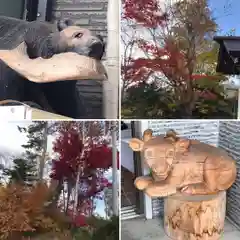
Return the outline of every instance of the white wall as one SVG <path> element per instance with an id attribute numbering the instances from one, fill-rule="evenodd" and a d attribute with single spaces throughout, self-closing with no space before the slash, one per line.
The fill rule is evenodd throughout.
<path id="1" fill-rule="evenodd" d="M 133 156 L 133 152 L 130 148 L 128 143 L 129 143 L 130 138 L 128 139 L 122 139 L 121 142 L 121 166 L 122 166 L 127 169 L 131 172 L 134 173 L 134 167 Z"/>

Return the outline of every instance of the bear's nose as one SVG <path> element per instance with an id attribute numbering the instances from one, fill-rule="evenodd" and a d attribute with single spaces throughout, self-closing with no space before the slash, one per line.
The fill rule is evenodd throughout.
<path id="1" fill-rule="evenodd" d="M 94 59 L 100 60 L 102 59 L 104 52 L 104 46 L 102 42 L 98 41 L 94 41 L 90 47 L 89 57 L 96 58 Z"/>

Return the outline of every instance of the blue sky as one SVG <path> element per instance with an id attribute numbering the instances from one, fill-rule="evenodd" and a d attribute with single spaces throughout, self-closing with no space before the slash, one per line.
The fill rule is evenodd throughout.
<path id="1" fill-rule="evenodd" d="M 214 15 L 219 26 L 222 30 L 222 33 L 227 33 L 231 29 L 236 29 L 236 35 L 240 35 L 240 19 L 239 15 L 240 9 L 240 0 L 209 0 L 209 2 L 210 6 L 213 11 Z"/>

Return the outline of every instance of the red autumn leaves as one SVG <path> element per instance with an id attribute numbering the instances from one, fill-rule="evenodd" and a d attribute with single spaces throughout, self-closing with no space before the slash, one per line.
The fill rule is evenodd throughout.
<path id="1" fill-rule="evenodd" d="M 141 35 L 133 34 L 134 37 L 129 37 L 134 44 L 143 54 L 139 55 L 130 54 L 125 56 L 123 62 L 127 63 L 122 65 L 122 71 L 123 81 L 127 82 L 129 86 L 134 86 L 141 82 L 147 82 L 153 76 L 163 77 L 167 79 L 170 86 L 179 90 L 180 85 L 183 93 L 188 87 L 187 92 L 191 95 L 195 95 L 206 99 L 213 98 L 215 94 L 209 90 L 205 91 L 197 88 L 195 81 L 201 78 L 208 78 L 208 80 L 218 80 L 219 76 L 209 76 L 205 74 L 194 74 L 196 59 L 187 53 L 182 51 L 181 48 L 175 39 L 171 37 L 171 32 L 160 33 L 171 29 L 171 23 L 168 13 L 165 13 L 162 8 L 163 1 L 155 0 L 123 0 L 123 12 L 122 17 L 124 24 L 128 24 L 130 32 L 133 31 L 141 32 Z M 127 33 L 126 36 L 131 34 Z"/>
<path id="2" fill-rule="evenodd" d="M 79 136 L 78 132 L 75 130 L 70 131 L 66 131 L 62 133 L 56 141 L 53 148 L 54 152 L 58 153 L 56 160 L 53 160 L 53 166 L 52 170 L 51 177 L 58 180 L 66 178 L 74 178 L 78 169 L 79 164 L 83 164 L 89 169 L 95 170 L 99 168 L 99 169 L 103 169 L 108 170 L 112 165 L 112 148 L 104 144 L 90 144 L 85 152 L 82 158 L 82 153 L 84 149 L 83 143 Z"/>
<path id="3" fill-rule="evenodd" d="M 107 169 L 111 167 L 112 165 L 112 149 L 106 145 L 93 145 L 91 149 L 87 158 L 87 162 L 89 167 L 95 169 L 99 168 L 103 169 Z M 119 163 L 119 152 L 118 154 L 118 161 Z M 119 164 L 118 163 L 118 168 L 119 168 Z"/>
<path id="4" fill-rule="evenodd" d="M 159 1 L 155 0 L 123 0 L 124 16 L 122 17 L 133 20 L 146 27 L 153 28 L 157 27 L 165 22 L 167 18 L 167 15 L 159 11 L 158 12 L 159 6 Z"/>
<path id="5" fill-rule="evenodd" d="M 76 178 L 79 170 L 79 166 L 82 166 L 79 182 L 78 201 L 77 215 L 73 217 L 73 223 L 77 226 L 86 226 L 86 216 L 90 215 L 94 208 L 93 199 L 97 199 L 101 198 L 101 192 L 107 187 L 111 187 L 111 184 L 105 176 L 104 172 L 112 167 L 112 148 L 105 144 L 101 140 L 97 141 L 89 141 L 89 143 L 84 145 L 77 128 L 69 125 L 68 128 L 60 128 L 59 135 L 55 141 L 53 149 L 56 154 L 55 160 L 53 162 L 52 171 L 50 177 L 57 180 L 71 183 L 76 182 Z M 73 208 L 73 202 L 67 212 L 70 213 Z"/>
<path id="6" fill-rule="evenodd" d="M 55 161 L 54 159 L 53 161 L 53 165 L 52 172 L 50 176 L 52 178 L 58 180 L 68 179 L 72 179 L 76 177 L 76 172 L 77 174 L 78 167 L 82 160 L 80 158 L 81 153 L 83 150 L 83 143 L 81 139 L 80 140 L 79 135 L 75 130 L 65 131 L 63 130 L 60 134 L 55 143 L 53 148 L 54 152 L 58 154 Z"/>

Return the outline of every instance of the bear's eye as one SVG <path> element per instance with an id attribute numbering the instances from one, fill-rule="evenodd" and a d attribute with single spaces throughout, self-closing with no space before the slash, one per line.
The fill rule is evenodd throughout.
<path id="1" fill-rule="evenodd" d="M 81 38 L 83 35 L 83 33 L 79 33 L 75 34 L 74 38 Z"/>

